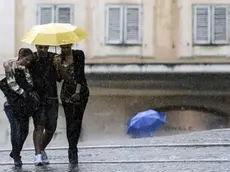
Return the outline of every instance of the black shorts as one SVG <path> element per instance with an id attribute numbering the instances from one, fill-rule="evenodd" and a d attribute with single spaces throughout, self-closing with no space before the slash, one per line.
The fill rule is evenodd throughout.
<path id="1" fill-rule="evenodd" d="M 49 131 L 55 131 L 57 126 L 58 112 L 59 103 L 58 99 L 56 99 L 50 98 L 46 100 L 40 107 L 32 116 L 33 117 L 34 125 L 44 125 L 45 129 Z"/>

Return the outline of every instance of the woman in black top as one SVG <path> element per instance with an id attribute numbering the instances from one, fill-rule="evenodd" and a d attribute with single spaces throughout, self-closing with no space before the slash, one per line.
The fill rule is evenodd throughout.
<path id="1" fill-rule="evenodd" d="M 69 145 L 68 156 L 70 164 L 78 164 L 78 151 L 77 146 L 80 135 L 83 116 L 88 100 L 89 95 L 89 91 L 87 83 L 85 76 L 84 65 L 85 67 L 85 56 L 83 51 L 79 50 L 71 50 L 72 45 L 71 44 L 67 45 L 61 45 L 61 55 L 54 57 L 54 64 L 56 65 L 56 69 L 58 74 L 58 81 L 64 80 L 61 90 L 61 99 L 65 114 L 66 119 L 67 137 Z"/>

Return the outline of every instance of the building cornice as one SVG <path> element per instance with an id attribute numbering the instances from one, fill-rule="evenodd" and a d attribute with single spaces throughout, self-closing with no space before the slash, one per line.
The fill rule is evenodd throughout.
<path id="1" fill-rule="evenodd" d="M 94 74 L 111 73 L 118 74 L 125 73 L 129 74 L 128 73 L 132 74 L 133 73 L 144 74 L 149 73 L 153 74 L 162 73 L 230 73 L 230 64 L 226 64 L 222 63 L 224 64 L 87 64 L 85 68 L 86 73 L 88 74 L 92 73 Z"/>

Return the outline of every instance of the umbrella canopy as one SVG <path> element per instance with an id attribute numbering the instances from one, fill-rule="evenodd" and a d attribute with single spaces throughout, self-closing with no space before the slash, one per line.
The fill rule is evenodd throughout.
<path id="1" fill-rule="evenodd" d="M 84 30 L 76 26 L 70 25 L 72 24 L 60 23 L 48 23 L 50 24 L 38 25 L 32 28 L 29 32 L 25 34 L 21 41 L 29 44 L 44 45 L 56 46 L 61 45 L 77 43 L 86 38 L 89 35 Z"/>
<path id="2" fill-rule="evenodd" d="M 127 134 L 128 134 L 134 137 L 149 137 L 153 136 L 155 132 L 161 128 L 166 122 L 166 115 L 160 112 L 158 112 L 154 110 L 146 110 L 148 111 L 141 112 L 139 113 L 128 121 L 127 128 Z"/>

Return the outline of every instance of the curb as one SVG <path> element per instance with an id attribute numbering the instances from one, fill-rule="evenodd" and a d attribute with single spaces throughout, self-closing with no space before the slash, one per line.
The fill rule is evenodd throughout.
<path id="1" fill-rule="evenodd" d="M 148 144 L 150 145 L 145 144 L 129 145 L 108 145 L 90 146 L 78 146 L 79 149 L 114 149 L 131 148 L 150 148 L 148 147 L 156 148 L 163 147 L 161 148 L 168 147 L 203 147 L 230 147 L 230 143 L 204 143 L 200 144 Z M 47 148 L 46 150 L 66 150 L 69 148 L 65 147 L 55 147 L 51 148 Z M 11 151 L 11 149 L 0 149 L 0 152 L 6 152 Z M 33 148 L 26 148 L 22 151 L 32 151 L 35 149 Z"/>
<path id="2" fill-rule="evenodd" d="M 79 161 L 79 164 L 135 164 L 133 163 L 138 164 L 157 163 L 223 163 L 230 162 L 230 159 L 206 159 L 200 160 L 193 159 L 189 160 L 145 160 L 127 161 L 93 161 Z M 69 164 L 68 162 L 51 162 L 50 165 L 62 165 Z M 0 163 L 0 166 L 14 165 L 14 163 L 4 162 L 6 163 L 2 162 L 4 163 Z M 34 162 L 23 162 L 23 165 L 34 165 Z"/>

